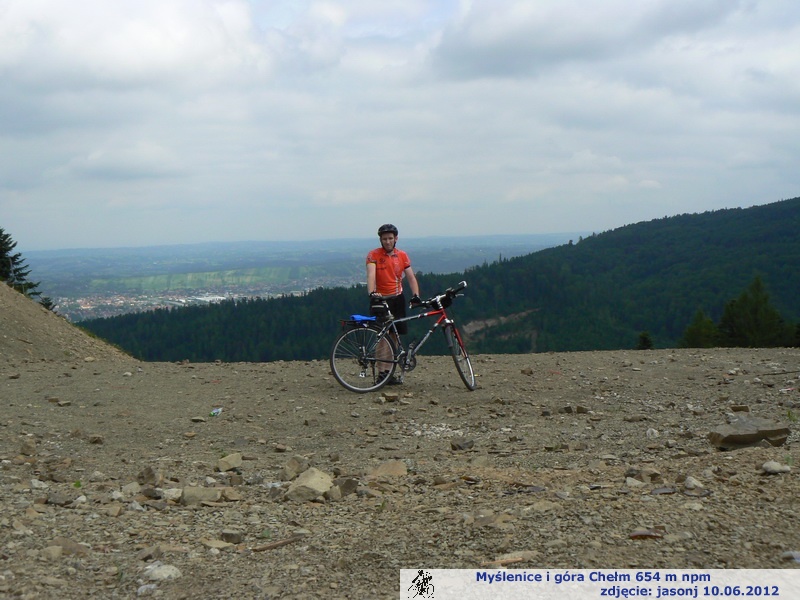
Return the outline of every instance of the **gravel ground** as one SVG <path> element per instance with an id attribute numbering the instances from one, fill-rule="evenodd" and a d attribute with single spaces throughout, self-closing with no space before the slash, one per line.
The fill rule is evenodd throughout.
<path id="1" fill-rule="evenodd" d="M 797 417 L 800 413 L 800 349 L 730 349 L 588 352 L 472 357 L 480 388 L 471 393 L 463 387 L 449 358 L 424 356 L 404 384 L 362 396 L 345 391 L 331 376 L 326 362 L 178 364 L 138 362 L 93 338 L 5 287 L 0 285 L 0 460 L 0 598 L 398 598 L 400 568 L 799 568 L 800 545 Z M 719 451 L 707 434 L 742 416 L 764 419 L 791 430 L 786 443 Z M 307 467 L 335 484 L 328 493 L 303 500 L 290 492 Z"/>

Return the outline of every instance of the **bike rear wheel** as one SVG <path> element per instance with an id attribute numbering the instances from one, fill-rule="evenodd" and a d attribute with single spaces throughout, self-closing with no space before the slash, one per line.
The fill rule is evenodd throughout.
<path id="1" fill-rule="evenodd" d="M 375 391 L 383 387 L 394 374 L 397 364 L 393 357 L 396 355 L 396 347 L 393 339 L 388 335 L 379 340 L 379 331 L 372 328 L 360 327 L 343 332 L 334 343 L 330 357 L 330 365 L 333 376 L 342 386 L 351 391 L 359 393 Z M 388 376 L 380 377 L 382 372 L 388 372 Z"/>
<path id="2" fill-rule="evenodd" d="M 451 351 L 455 365 L 460 377 L 467 388 L 471 391 L 476 389 L 477 385 L 470 359 L 459 332 L 453 324 L 449 324 L 445 326 L 444 332 L 447 343 Z"/>

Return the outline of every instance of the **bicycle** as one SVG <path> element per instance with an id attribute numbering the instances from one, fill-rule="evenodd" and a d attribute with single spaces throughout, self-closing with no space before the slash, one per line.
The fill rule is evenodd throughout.
<path id="1" fill-rule="evenodd" d="M 375 391 L 383 387 L 395 376 L 395 372 L 400 368 L 399 383 L 403 381 L 405 374 L 414 370 L 417 363 L 417 354 L 434 332 L 441 327 L 459 375 L 468 390 L 476 390 L 477 384 L 471 362 L 462 337 L 453 320 L 447 315 L 446 310 L 467 286 L 464 280 L 454 288 L 449 288 L 443 293 L 411 307 L 426 309 L 424 313 L 397 319 L 393 317 L 385 300 L 379 306 L 382 317 L 354 315 L 348 320 L 342 320 L 344 330 L 334 342 L 330 357 L 331 372 L 337 381 L 348 390 L 359 393 Z M 435 321 L 418 343 L 411 343 L 406 349 L 397 333 L 396 323 L 435 317 Z"/>

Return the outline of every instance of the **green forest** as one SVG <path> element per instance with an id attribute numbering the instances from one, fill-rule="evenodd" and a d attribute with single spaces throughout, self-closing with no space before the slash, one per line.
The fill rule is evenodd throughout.
<path id="1" fill-rule="evenodd" d="M 800 287 L 800 197 L 766 205 L 675 216 L 629 225 L 523 256 L 495 261 L 454 274 L 418 274 L 423 297 L 436 294 L 464 279 L 470 285 L 449 311 L 465 333 L 471 353 L 519 353 L 724 344 L 741 345 L 765 344 L 764 337 L 733 331 L 746 319 L 760 328 L 764 319 L 774 331 L 769 345 L 796 345 L 800 305 L 797 292 Z M 317 289 L 300 296 L 229 301 L 213 305 L 160 310 L 82 322 L 80 326 L 139 358 L 152 361 L 249 361 L 325 359 L 343 320 L 353 313 L 367 313 L 368 299 L 364 285 L 347 288 Z M 409 332 L 412 337 L 419 333 L 419 327 Z"/>

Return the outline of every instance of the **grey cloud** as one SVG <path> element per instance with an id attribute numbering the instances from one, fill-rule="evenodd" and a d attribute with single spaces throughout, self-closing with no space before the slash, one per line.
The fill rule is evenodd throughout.
<path id="1" fill-rule="evenodd" d="M 650 5 L 650 9 L 643 13 L 637 26 L 642 36 L 653 35 L 660 37 L 672 35 L 685 35 L 689 36 L 717 26 L 735 14 L 750 11 L 752 3 L 746 0 L 708 0 L 701 2 L 694 0 L 673 0 L 657 2 Z"/>
<path id="2" fill-rule="evenodd" d="M 651 3 L 607 2 L 590 4 L 574 0 L 560 3 L 529 3 L 530 10 L 520 11 L 520 2 L 476 3 L 463 19 L 445 29 L 439 46 L 432 52 L 431 63 L 438 72 L 455 78 L 535 76 L 571 63 L 582 63 L 590 70 L 594 64 L 609 59 L 637 54 L 656 46 L 666 37 L 677 35 L 691 35 L 720 23 L 737 11 L 743 3 L 726 0 L 699 2 L 692 0 L 663 1 Z"/>

